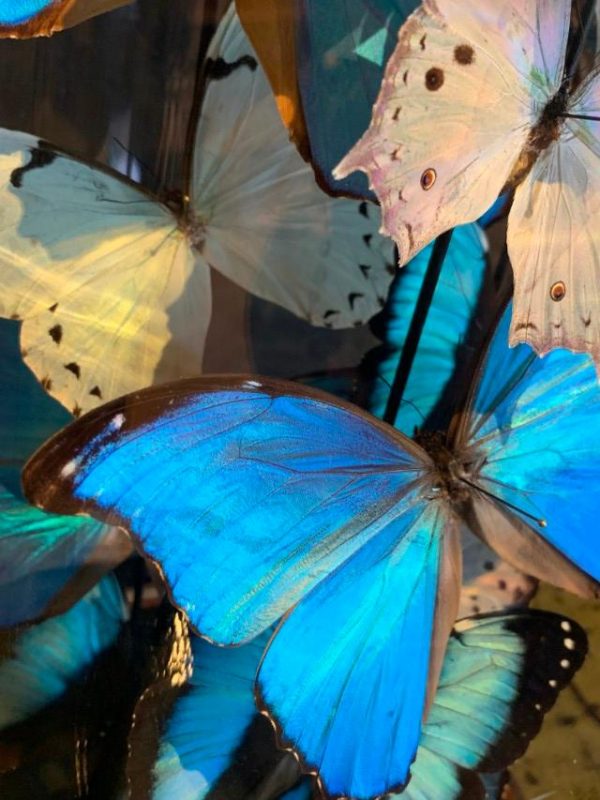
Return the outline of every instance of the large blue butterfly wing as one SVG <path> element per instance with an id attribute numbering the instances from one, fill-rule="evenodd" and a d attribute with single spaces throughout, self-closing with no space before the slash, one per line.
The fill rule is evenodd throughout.
<path id="1" fill-rule="evenodd" d="M 68 513 L 86 512 L 126 527 L 137 538 L 145 554 L 156 561 L 168 582 L 173 600 L 202 634 L 223 644 L 248 640 L 272 624 L 307 592 L 399 516 L 401 502 L 423 478 L 428 459 L 414 443 L 356 409 L 291 383 L 234 377 L 220 379 L 202 378 L 150 389 L 115 401 L 76 421 L 43 447 L 24 470 L 24 485 L 29 499 L 46 509 Z"/>
<path id="2" fill-rule="evenodd" d="M 471 523 L 478 533 L 501 555 L 518 567 L 558 585 L 585 595 L 597 596 L 600 577 L 600 554 L 596 534 L 600 506 L 595 488 L 600 477 L 600 389 L 592 363 L 587 356 L 557 350 L 538 360 L 524 344 L 509 350 L 507 344 L 510 313 L 507 309 L 491 343 L 469 411 L 463 440 L 473 471 L 474 480 L 481 491 L 474 490 Z"/>
<path id="3" fill-rule="evenodd" d="M 417 0 L 330 0 L 322 4 L 296 0 L 301 24 L 298 36 L 298 73 L 302 104 L 309 135 L 313 163 L 322 181 L 334 192 L 375 199 L 368 188 L 365 176 L 354 174 L 340 181 L 334 180 L 331 173 L 333 169 L 369 126 L 371 111 L 379 91 L 385 64 L 395 45 L 397 31 L 408 16 L 418 5 Z"/>
<path id="4" fill-rule="evenodd" d="M 318 585 L 284 620 L 270 643 L 258 675 L 259 705 L 282 733 L 283 743 L 293 748 L 307 769 L 316 773 L 327 795 L 369 798 L 405 784 L 418 743 L 426 698 L 428 670 L 432 655 L 428 646 L 434 634 L 434 613 L 438 588 L 445 583 L 441 578 L 444 541 L 454 535 L 444 510 L 433 503 L 424 511 L 421 502 L 406 497 L 403 516 L 388 526 L 379 536 Z M 437 598 L 438 616 L 449 610 L 449 625 L 442 634 L 444 648 L 456 611 L 455 598 L 445 593 Z"/>

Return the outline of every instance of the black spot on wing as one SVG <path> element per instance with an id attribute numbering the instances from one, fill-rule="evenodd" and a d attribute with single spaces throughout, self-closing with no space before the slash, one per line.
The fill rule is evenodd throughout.
<path id="1" fill-rule="evenodd" d="M 423 52 L 424 51 L 426 46 L 425 44 L 427 36 L 425 33 L 421 38 L 419 42 L 420 48 Z"/>
<path id="2" fill-rule="evenodd" d="M 368 204 L 366 201 L 362 201 L 359 205 L 359 213 L 363 216 L 367 218 L 369 217 L 368 210 Z"/>
<path id="3" fill-rule="evenodd" d="M 403 74 L 403 78 L 402 79 L 404 84 L 407 85 L 408 73 L 409 75 L 409 73 L 407 69 Z"/>
<path id="4" fill-rule="evenodd" d="M 52 387 L 52 380 L 47 376 L 41 380 L 41 385 L 43 389 L 47 391 L 51 391 Z"/>
<path id="5" fill-rule="evenodd" d="M 372 268 L 371 265 L 361 264 L 360 263 L 359 268 L 364 277 L 367 279 L 369 278 L 369 274 Z"/>
<path id="6" fill-rule="evenodd" d="M 82 413 L 82 409 L 76 404 L 72 410 L 73 415 L 76 419 L 80 417 Z"/>
<path id="7" fill-rule="evenodd" d="M 89 394 L 96 397 L 100 399 L 102 399 L 102 393 L 99 387 L 96 385 L 90 390 Z"/>
<path id="8" fill-rule="evenodd" d="M 59 345 L 62 339 L 63 333 L 62 325 L 58 324 L 48 330 L 48 333 L 54 342 Z"/>
<path id="9" fill-rule="evenodd" d="M 48 310 L 52 313 L 54 313 L 56 310 L 58 306 L 58 302 L 57 302 L 50 306 Z"/>
<path id="10" fill-rule="evenodd" d="M 81 371 L 79 365 L 75 362 L 71 362 L 64 365 L 64 368 L 72 373 L 78 379 L 80 379 Z"/>
<path id="11" fill-rule="evenodd" d="M 215 80 L 220 80 L 230 76 L 233 72 L 245 66 L 253 72 L 257 69 L 258 63 L 255 58 L 250 55 L 244 55 L 233 62 L 228 62 L 221 57 L 214 59 L 210 58 L 206 60 L 206 75 L 208 79 Z"/>
<path id="12" fill-rule="evenodd" d="M 56 159 L 56 154 L 49 150 L 35 148 L 30 151 L 31 154 L 30 161 L 22 167 L 15 168 L 11 173 L 10 180 L 11 185 L 16 188 L 21 188 L 24 174 L 35 169 L 42 168 L 51 164 Z"/>
<path id="13" fill-rule="evenodd" d="M 364 235 L 363 236 L 363 240 L 367 247 L 370 247 L 372 238 L 372 234 L 366 234 Z"/>
<path id="14" fill-rule="evenodd" d="M 348 302 L 351 310 L 354 310 L 354 306 L 357 299 L 365 297 L 363 293 L 354 292 L 348 294 Z"/>
<path id="15" fill-rule="evenodd" d="M 586 328 L 590 326 L 591 324 L 591 315 L 586 316 L 588 317 L 581 317 L 581 320 L 583 324 Z"/>
<path id="16" fill-rule="evenodd" d="M 401 107 L 397 107 L 395 110 L 393 115 L 392 118 L 393 121 L 398 121 L 400 113 L 401 113 Z"/>
<path id="17" fill-rule="evenodd" d="M 455 47 L 454 54 L 454 59 L 458 64 L 463 65 L 468 65 L 474 62 L 474 52 L 473 48 L 469 45 L 463 44 Z"/>
<path id="18" fill-rule="evenodd" d="M 425 86 L 430 91 L 436 91 L 440 89 L 444 82 L 444 71 L 438 67 L 432 67 L 425 73 Z"/>
<path id="19" fill-rule="evenodd" d="M 527 330 L 529 329 L 534 330 L 538 330 L 536 325 L 534 323 L 527 321 L 528 322 L 524 322 L 518 323 L 515 327 L 515 332 L 517 332 L 521 330 Z"/>
<path id="20" fill-rule="evenodd" d="M 20 316 L 16 313 L 12 313 L 10 317 L 11 320 L 15 320 L 16 321 L 20 319 Z"/>
<path id="21" fill-rule="evenodd" d="M 330 309 L 325 312 L 323 316 L 324 320 L 327 320 L 331 318 L 331 317 L 340 313 L 338 310 L 332 310 Z"/>

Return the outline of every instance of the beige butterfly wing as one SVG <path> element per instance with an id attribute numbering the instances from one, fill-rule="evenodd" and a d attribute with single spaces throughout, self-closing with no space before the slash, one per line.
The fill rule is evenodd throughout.
<path id="1" fill-rule="evenodd" d="M 204 230 L 203 254 L 210 265 L 252 293 L 276 303 L 317 325 L 344 327 L 362 323 L 379 310 L 386 297 L 393 272 L 394 255 L 391 243 L 378 235 L 379 215 L 377 207 L 343 199 L 332 199 L 317 187 L 312 169 L 300 158 L 282 123 L 266 76 L 232 6 L 220 25 L 208 54 L 209 59 L 221 58 L 219 70 L 210 70 L 197 132 L 193 181 L 193 203 Z"/>
<path id="2" fill-rule="evenodd" d="M 438 235 L 454 226 L 477 219 L 491 205 L 508 180 L 541 109 L 559 85 L 568 30 L 570 3 L 566 0 L 486 0 L 466 2 L 455 0 L 426 0 L 400 29 L 398 44 L 387 66 L 369 130 L 338 166 L 334 174 L 340 178 L 357 169 L 366 172 L 383 208 L 383 231 L 395 239 L 402 264 Z M 544 48 L 544 36 L 550 29 L 560 46 Z"/>
<path id="3" fill-rule="evenodd" d="M 126 181 L 49 149 L 32 136 L 5 130 L 0 132 L 0 277 L 3 289 L 0 301 L 0 315 L 22 320 L 21 343 L 23 358 L 49 393 L 76 415 L 110 399 L 152 383 L 199 373 L 210 310 L 210 288 L 208 268 L 196 259 L 170 211 Z"/>
<path id="4" fill-rule="evenodd" d="M 566 119 L 561 127 L 559 138 L 540 154 L 525 181 L 516 190 L 508 227 L 508 245 L 515 283 L 510 343 L 528 342 L 541 356 L 557 346 L 580 352 L 590 352 L 596 364 L 600 365 L 600 122 L 596 120 Z M 571 100 L 568 113 L 600 118 L 600 71 L 596 70 L 585 82 Z"/>

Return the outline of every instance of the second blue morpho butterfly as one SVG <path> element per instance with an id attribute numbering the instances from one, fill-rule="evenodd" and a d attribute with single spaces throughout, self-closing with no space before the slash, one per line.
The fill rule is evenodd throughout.
<path id="1" fill-rule="evenodd" d="M 598 596 L 600 559 L 594 532 L 599 505 L 593 489 L 600 470 L 600 390 L 589 358 L 559 351 L 540 361 L 526 348 L 507 349 L 508 313 L 504 314 L 477 370 L 465 405 L 456 409 L 449 431 L 410 439 L 356 407 L 290 382 L 254 377 L 204 377 L 130 394 L 86 415 L 50 440 L 25 467 L 25 494 L 40 507 L 64 513 L 87 513 L 128 528 L 144 553 L 159 564 L 174 602 L 203 636 L 224 646 L 249 641 L 284 616 L 263 657 L 256 684 L 257 705 L 276 724 L 282 744 L 295 750 L 307 771 L 317 771 L 328 794 L 368 799 L 406 784 L 419 740 L 421 722 L 437 684 L 447 640 L 456 617 L 461 571 L 459 528 L 468 527 L 515 567 L 585 596 Z"/>
<path id="2" fill-rule="evenodd" d="M 407 790 L 396 797 L 406 800 L 482 800 L 485 795 L 482 779 L 472 771 L 498 771 L 522 754 L 540 726 L 543 716 L 583 662 L 587 646 L 585 633 L 575 622 L 549 612 L 525 611 L 501 615 L 490 615 L 459 621 L 450 639 L 436 695 L 423 731 Z M 186 637 L 183 624 L 179 638 L 169 643 L 170 662 L 161 679 L 144 693 L 136 708 L 129 749 L 128 774 L 131 800 L 204 800 L 213 796 L 241 800 L 249 797 L 272 800 L 283 795 L 285 800 L 311 797 L 310 781 L 299 782 L 302 772 L 292 754 L 276 751 L 272 728 L 256 711 L 253 695 L 254 678 L 269 637 L 268 630 L 244 647 L 228 649 L 216 648 L 197 638 Z"/>
<path id="3" fill-rule="evenodd" d="M 92 17 L 128 4 L 133 0 L 0 0 L 0 37 L 17 38 L 27 38 L 39 36 L 48 36 L 53 33 L 80 23 Z"/>

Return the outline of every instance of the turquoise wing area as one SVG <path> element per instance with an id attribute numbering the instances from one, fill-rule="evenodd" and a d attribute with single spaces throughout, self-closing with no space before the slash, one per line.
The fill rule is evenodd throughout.
<path id="1" fill-rule="evenodd" d="M 424 325 L 419 345 L 395 424 L 398 429 L 411 436 L 416 428 L 426 427 L 427 418 L 442 395 L 446 385 L 452 376 L 482 287 L 486 264 L 486 251 L 481 230 L 475 223 L 454 230 L 430 310 Z M 366 406 L 375 416 L 383 417 L 424 277 L 427 270 L 433 246 L 429 245 L 398 272 L 391 289 L 386 308 L 377 321 L 376 328 L 383 341 L 382 345 L 370 353 L 364 364 L 367 397 Z"/>
<path id="2" fill-rule="evenodd" d="M 25 366 L 21 357 L 19 341 L 20 323 L 0 318 L 0 369 L 2 381 L 0 392 L 0 481 L 16 496 L 21 496 L 20 470 L 27 459 L 43 442 L 72 419 L 69 413 L 43 390 L 31 371 Z"/>
<path id="3" fill-rule="evenodd" d="M 300 93 L 309 136 L 313 163 L 321 178 L 332 191 L 374 200 L 364 175 L 354 174 L 340 181 L 334 180 L 331 173 L 333 169 L 369 126 L 372 108 L 379 92 L 385 65 L 396 44 L 397 32 L 406 18 L 419 4 L 416 0 L 330 0 L 326 3 L 314 3 L 307 0 L 296 0 L 301 21 L 297 44 Z"/>
<path id="4" fill-rule="evenodd" d="M 438 592 L 442 531 L 448 522 L 435 502 L 424 509 L 423 502 L 405 503 L 403 515 L 314 589 L 284 619 L 268 647 L 258 675 L 259 705 L 283 732 L 282 739 L 294 747 L 306 769 L 315 770 L 327 795 L 370 799 L 406 782 L 419 740 L 427 686 L 434 611 Z"/>
<path id="5" fill-rule="evenodd" d="M 68 423 L 71 417 L 58 402 L 48 396 L 22 361 L 19 350 L 19 323 L 0 319 L 0 372 L 3 376 L 0 402 L 0 627 L 13 625 L 39 617 L 48 611 L 60 595 L 67 597 L 67 592 L 72 592 L 73 599 L 79 595 L 79 588 L 86 590 L 102 571 L 125 557 L 128 549 L 122 538 L 114 531 L 95 521 L 43 513 L 27 504 L 23 499 L 20 482 L 20 471 L 28 456 L 57 430 Z M 92 562 L 96 563 L 85 576 L 81 573 Z"/>
<path id="6" fill-rule="evenodd" d="M 545 714 L 582 664 L 587 651 L 587 639 L 583 630 L 573 621 L 552 613 L 529 610 L 507 615 L 491 615 L 460 621 L 449 642 L 436 696 L 426 722 L 408 788 L 401 796 L 407 800 L 470 800 L 484 797 L 481 783 L 477 786 L 464 770 L 500 771 L 521 755 L 540 727 Z"/>
<path id="7" fill-rule="evenodd" d="M 106 576 L 96 587 L 64 614 L 30 627 L 14 629 L 6 634 L 3 643 L 3 657 L 0 661 L 0 729 L 4 729 L 27 718 L 62 695 L 71 683 L 98 655 L 115 641 L 126 617 L 126 611 L 118 584 L 112 576 Z"/>
<path id="8" fill-rule="evenodd" d="M 222 644 L 246 641 L 269 626 L 321 580 L 398 518 L 400 504 L 424 477 L 428 458 L 410 440 L 355 408 L 290 382 L 235 377 L 197 379 L 150 389 L 113 402 L 81 418 L 47 443 L 24 469 L 24 490 L 35 504 L 58 513 L 89 513 L 124 526 L 134 534 L 145 554 L 159 563 L 175 602 L 203 635 Z"/>
<path id="9" fill-rule="evenodd" d="M 68 590 L 70 582 L 87 562 L 94 561 L 96 552 L 108 541 L 110 534 L 104 525 L 94 520 L 47 514 L 27 504 L 0 485 L 0 627 L 11 626 L 43 616 L 62 593 Z M 118 551 L 124 556 L 121 548 L 115 547 L 114 554 Z M 107 552 L 106 559 L 110 563 L 110 556 Z"/>
<path id="10" fill-rule="evenodd" d="M 522 568 L 515 560 L 519 553 L 525 554 L 529 571 L 541 578 L 584 593 L 598 593 L 597 582 L 600 578 L 600 550 L 598 546 L 597 523 L 600 506 L 596 489 L 600 475 L 600 388 L 592 362 L 587 356 L 556 350 L 540 360 L 524 344 L 510 350 L 507 345 L 510 316 L 510 307 L 501 321 L 490 347 L 470 410 L 468 430 L 464 438 L 472 460 L 474 480 L 488 495 L 478 501 L 483 533 L 496 549 L 505 547 L 507 559 Z M 513 531 L 505 530 L 494 537 L 494 529 L 500 531 L 500 524 L 486 524 L 485 515 L 498 511 L 518 521 Z M 558 565 L 556 553 L 561 554 L 580 571 L 593 579 L 584 586 L 566 562 Z"/>
<path id="11" fill-rule="evenodd" d="M 0 5 L 0 25 L 17 25 L 27 22 L 39 13 L 59 4 L 54 0 L 1 0 Z"/>

